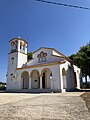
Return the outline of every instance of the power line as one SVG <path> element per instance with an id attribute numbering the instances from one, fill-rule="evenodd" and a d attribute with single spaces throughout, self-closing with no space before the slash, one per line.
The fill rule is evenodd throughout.
<path id="1" fill-rule="evenodd" d="M 90 8 L 81 6 L 74 5 L 62 3 L 53 2 L 42 0 L 35 0 L 37 1 L 46 3 L 51 4 L 63 6 L 68 7 L 77 8 L 81 9 L 90 10 Z"/>

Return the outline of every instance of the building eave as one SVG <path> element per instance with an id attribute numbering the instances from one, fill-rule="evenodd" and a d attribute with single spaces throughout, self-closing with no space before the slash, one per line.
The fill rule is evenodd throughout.
<path id="1" fill-rule="evenodd" d="M 42 67 L 46 66 L 50 66 L 59 64 L 63 64 L 67 61 L 61 61 L 57 62 L 54 62 L 41 64 L 34 65 L 22 67 L 23 68 L 18 68 L 15 70 L 20 70 L 32 68 Z"/>

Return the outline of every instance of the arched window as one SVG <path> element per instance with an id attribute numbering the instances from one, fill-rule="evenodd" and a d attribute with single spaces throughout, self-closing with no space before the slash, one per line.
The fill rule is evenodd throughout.
<path id="1" fill-rule="evenodd" d="M 18 42 L 17 40 L 12 42 L 11 43 L 11 51 L 13 52 L 17 50 L 17 46 Z"/>
<path id="2" fill-rule="evenodd" d="M 14 57 L 11 58 L 12 64 L 14 63 Z"/>
<path id="3" fill-rule="evenodd" d="M 10 76 L 11 76 L 11 80 L 13 80 L 13 73 L 11 73 Z"/>
<path id="4" fill-rule="evenodd" d="M 46 60 L 47 53 L 44 53 L 43 51 L 39 54 L 38 54 L 37 58 L 38 56 L 38 62 L 45 62 Z"/>

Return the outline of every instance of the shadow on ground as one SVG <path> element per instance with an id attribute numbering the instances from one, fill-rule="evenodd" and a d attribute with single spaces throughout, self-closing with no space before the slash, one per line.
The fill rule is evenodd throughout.
<path id="1" fill-rule="evenodd" d="M 0 93 L 28 93 L 32 94 L 30 93 L 34 94 L 45 93 L 62 93 L 59 91 L 52 91 L 54 90 L 50 91 L 49 90 L 47 91 L 43 90 L 45 91 L 39 91 L 35 90 L 34 92 L 32 91 L 27 92 L 29 91 L 12 91 L 0 90 Z M 90 92 L 90 89 L 75 89 L 73 90 L 67 90 L 67 92 Z"/>
<path id="2" fill-rule="evenodd" d="M 87 90 L 85 93 L 80 96 L 81 97 L 82 97 L 85 102 L 89 112 L 90 112 L 90 90 Z"/>

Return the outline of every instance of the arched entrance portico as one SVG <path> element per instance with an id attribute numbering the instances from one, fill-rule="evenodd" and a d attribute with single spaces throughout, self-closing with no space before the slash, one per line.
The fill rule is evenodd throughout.
<path id="1" fill-rule="evenodd" d="M 24 71 L 21 75 L 22 88 L 23 89 L 28 89 L 29 87 L 29 75 L 27 71 Z"/>
<path id="2" fill-rule="evenodd" d="M 48 68 L 44 68 L 46 69 L 43 69 L 41 73 L 42 75 L 42 87 L 43 89 L 47 89 L 51 88 L 50 73 L 50 70 Z"/>
<path id="3" fill-rule="evenodd" d="M 63 89 L 66 89 L 67 87 L 66 76 L 66 72 L 64 67 L 62 70 L 62 72 L 63 84 Z"/>
<path id="4" fill-rule="evenodd" d="M 31 75 L 31 88 L 34 89 L 40 88 L 40 78 L 39 71 L 38 70 L 34 70 L 32 71 L 30 77 Z"/>

